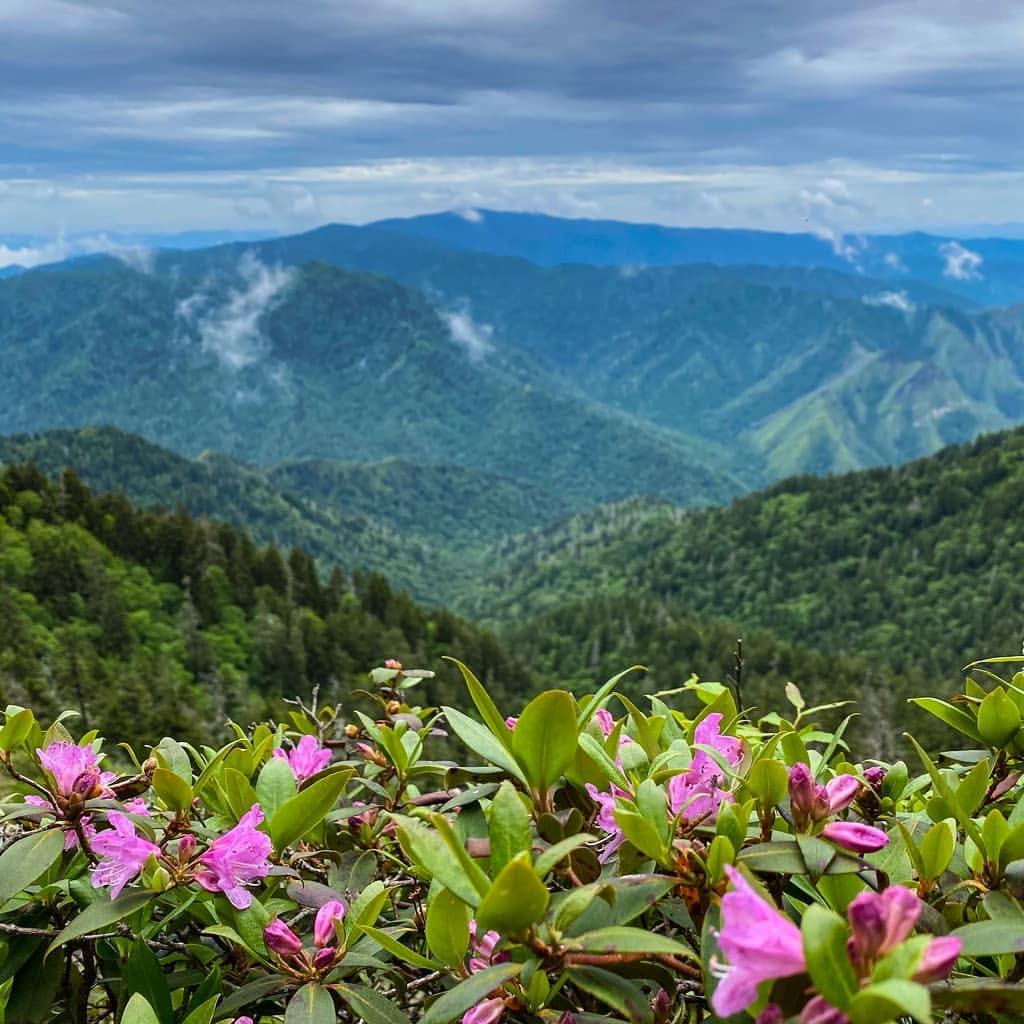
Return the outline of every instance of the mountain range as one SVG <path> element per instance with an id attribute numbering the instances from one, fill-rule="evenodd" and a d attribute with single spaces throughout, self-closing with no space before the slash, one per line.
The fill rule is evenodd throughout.
<path id="1" fill-rule="evenodd" d="M 794 472 L 826 473 L 904 461 L 1024 420 L 1024 312 L 979 308 L 975 299 L 933 283 L 876 278 L 820 266 L 720 265 L 651 266 L 539 265 L 517 256 L 454 247 L 417 234 L 424 222 L 411 221 L 408 235 L 390 225 L 360 228 L 330 225 L 302 235 L 193 250 L 156 251 L 143 261 L 94 256 L 0 280 L 0 348 L 7 371 L 0 385 L 0 430 L 13 433 L 108 421 L 192 457 L 208 447 L 261 466 L 296 457 L 368 462 L 392 457 L 486 473 L 555 493 L 574 510 L 643 493 L 688 505 L 713 504 Z M 492 219 L 488 211 L 477 222 L 448 218 L 476 229 Z M 570 241 L 578 222 L 563 222 Z"/>

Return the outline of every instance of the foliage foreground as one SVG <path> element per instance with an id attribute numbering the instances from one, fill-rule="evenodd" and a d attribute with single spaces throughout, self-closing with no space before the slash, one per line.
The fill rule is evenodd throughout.
<path id="1" fill-rule="evenodd" d="M 95 733 L 72 739 L 64 718 L 43 731 L 30 709 L 8 706 L 0 735 L 0 760 L 11 783 L 4 799 L 0 861 L 0 987 L 6 1022 L 119 1020 L 131 1024 L 205 1024 L 217 1020 L 322 1024 L 338 1019 L 371 1024 L 630 1021 L 639 1024 L 717 1020 L 812 1024 L 1020 1020 L 1024 1012 L 1024 672 L 1004 681 L 996 674 L 1017 658 L 975 664 L 961 696 L 949 703 L 928 696 L 914 702 L 964 737 L 966 749 L 930 755 L 910 737 L 921 766 L 859 762 L 843 740 L 851 715 L 834 731 L 818 723 L 838 706 L 808 708 L 792 683 L 785 691 L 791 711 L 755 718 L 739 712 L 728 687 L 694 680 L 640 709 L 616 690 L 620 675 L 583 700 L 557 689 L 540 694 L 515 718 L 506 718 L 471 672 L 459 665 L 478 715 L 416 706 L 411 694 L 426 675 L 392 662 L 371 673 L 372 687 L 360 695 L 374 715 L 297 703 L 288 723 L 242 729 L 220 750 L 164 739 L 142 761 L 127 744 L 104 753 Z"/>

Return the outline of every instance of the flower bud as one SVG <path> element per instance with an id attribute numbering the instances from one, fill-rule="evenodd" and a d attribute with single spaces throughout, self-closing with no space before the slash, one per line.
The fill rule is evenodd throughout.
<path id="1" fill-rule="evenodd" d="M 808 1002 L 800 1016 L 800 1024 L 849 1024 L 849 1017 L 842 1011 L 828 1003 L 821 995 L 814 997 Z"/>
<path id="2" fill-rule="evenodd" d="M 518 721 L 518 716 L 508 716 L 505 720 L 505 724 L 508 729 L 514 731 L 517 725 Z"/>
<path id="3" fill-rule="evenodd" d="M 888 837 L 885 832 L 875 827 L 853 822 L 832 822 L 825 826 L 821 833 L 823 837 L 854 852 L 861 853 L 874 852 L 883 848 L 888 844 Z"/>
<path id="4" fill-rule="evenodd" d="M 335 940 L 335 922 L 343 920 L 347 908 L 343 902 L 335 898 L 325 903 L 317 912 L 314 925 L 314 938 L 315 944 L 318 948 L 326 946 Z"/>
<path id="5" fill-rule="evenodd" d="M 401 711 L 402 705 L 400 701 L 396 700 L 389 700 L 386 705 L 386 711 L 388 715 L 392 716 Z"/>
<path id="6" fill-rule="evenodd" d="M 194 835 L 190 833 L 186 833 L 178 840 L 177 849 L 177 854 L 179 862 L 183 864 L 191 860 L 196 847 L 196 839 Z"/>
<path id="7" fill-rule="evenodd" d="M 761 1012 L 756 1019 L 755 1024 L 781 1024 L 784 1020 L 784 1015 L 780 1005 L 773 1003 L 769 1003 Z"/>
<path id="8" fill-rule="evenodd" d="M 349 738 L 356 738 L 359 734 L 359 729 L 356 725 L 349 723 L 344 728 L 344 733 Z"/>
<path id="9" fill-rule="evenodd" d="M 870 787 L 876 791 L 880 791 L 886 777 L 886 770 L 880 766 L 871 766 L 864 770 L 863 775 L 866 782 Z"/>
<path id="10" fill-rule="evenodd" d="M 302 944 L 300 938 L 279 918 L 270 922 L 264 929 L 264 940 L 269 949 L 283 958 L 288 958 L 302 952 Z"/>
<path id="11" fill-rule="evenodd" d="M 97 768 L 87 768 L 76 777 L 72 784 L 72 792 L 85 800 L 99 796 L 102 791 L 102 785 L 100 773 Z"/>
<path id="12" fill-rule="evenodd" d="M 462 1017 L 462 1024 L 495 1024 L 503 1015 L 505 1006 L 504 999 L 499 997 L 495 997 L 483 1000 L 468 1010 Z"/>
<path id="13" fill-rule="evenodd" d="M 318 950 L 313 959 L 313 967 L 318 971 L 322 971 L 331 967 L 337 959 L 338 953 L 336 949 L 330 947 Z"/>
<path id="14" fill-rule="evenodd" d="M 962 940 L 953 936 L 941 936 L 933 939 L 926 948 L 913 976 L 913 980 L 922 984 L 929 984 L 945 979 L 953 968 L 962 948 Z"/>
<path id="15" fill-rule="evenodd" d="M 851 942 L 853 949 L 853 958 L 861 964 L 868 964 L 877 957 L 885 941 L 887 926 L 887 918 L 884 902 L 881 896 L 874 892 L 866 891 L 859 894 L 850 904 L 847 912 L 852 932 Z"/>
<path id="16" fill-rule="evenodd" d="M 861 782 L 851 774 L 844 774 L 838 776 L 827 783 L 826 788 L 829 810 L 830 814 L 836 814 L 848 807 L 857 796 L 861 788 Z"/>
<path id="17" fill-rule="evenodd" d="M 815 786 L 813 778 L 807 765 L 801 762 L 792 765 L 789 776 L 789 790 L 790 802 L 794 825 L 799 830 L 804 830 L 813 818 L 813 814 L 815 798 Z"/>

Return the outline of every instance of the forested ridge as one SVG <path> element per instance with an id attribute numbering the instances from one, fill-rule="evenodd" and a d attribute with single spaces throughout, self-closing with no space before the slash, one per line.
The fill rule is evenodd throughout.
<path id="1" fill-rule="evenodd" d="M 31 706 L 44 718 L 70 706 L 81 715 L 82 726 L 145 744 L 169 732 L 194 741 L 221 735 L 228 717 L 245 723 L 265 715 L 283 698 L 308 695 L 318 685 L 325 700 L 336 700 L 364 683 L 368 668 L 389 658 L 448 673 L 427 686 L 427 695 L 451 694 L 451 669 L 440 661 L 445 654 L 473 663 L 494 693 L 527 692 L 533 687 L 530 672 L 488 633 L 443 610 L 424 610 L 405 593 L 394 591 L 382 574 L 335 570 L 322 580 L 311 557 L 299 549 L 258 548 L 244 530 L 176 512 L 141 512 L 118 492 L 95 498 L 72 471 L 51 483 L 34 466 L 9 466 L 0 473 L 0 701 Z"/>
<path id="2" fill-rule="evenodd" d="M 1019 568 L 1024 560 L 1024 430 L 989 435 L 899 468 L 880 468 L 827 478 L 796 477 L 717 509 L 686 511 L 640 501 L 601 510 L 507 543 L 494 552 L 491 572 L 463 612 L 492 621 L 511 622 L 594 596 L 671 601 L 700 615 L 715 615 L 752 628 L 767 628 L 780 639 L 836 654 L 858 655 L 898 673 L 919 671 L 932 680 L 948 679 L 951 668 L 994 651 L 1019 651 L 1024 630 L 1024 583 Z M 574 623 L 580 636 L 591 628 L 585 617 Z"/>

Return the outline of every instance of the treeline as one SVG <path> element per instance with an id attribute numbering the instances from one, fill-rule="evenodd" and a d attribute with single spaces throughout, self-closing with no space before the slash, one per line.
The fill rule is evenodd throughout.
<path id="1" fill-rule="evenodd" d="M 0 471 L 0 701 L 29 705 L 45 716 L 71 706 L 82 716 L 82 726 L 145 743 L 168 733 L 199 741 L 221 733 L 228 717 L 244 722 L 265 715 L 277 701 L 320 688 L 322 701 L 340 700 L 365 681 L 366 670 L 390 657 L 441 673 L 426 689 L 427 699 L 461 700 L 457 674 L 440 660 L 447 653 L 470 663 L 495 693 L 513 701 L 533 688 L 531 676 L 492 636 L 444 610 L 424 610 L 405 593 L 394 591 L 382 574 L 334 571 L 323 580 L 312 558 L 301 550 L 257 546 L 245 531 L 178 510 L 172 513 L 141 511 L 119 493 L 95 497 L 71 470 L 52 483 L 33 465 L 14 465 Z"/>

